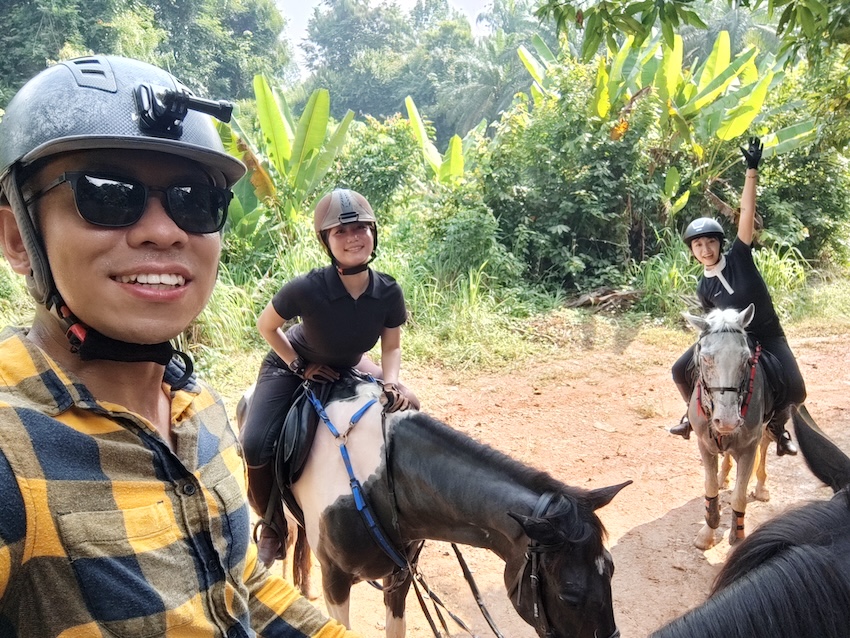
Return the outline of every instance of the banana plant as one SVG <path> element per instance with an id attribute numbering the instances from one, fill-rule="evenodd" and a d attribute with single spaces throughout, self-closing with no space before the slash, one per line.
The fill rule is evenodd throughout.
<path id="1" fill-rule="evenodd" d="M 437 148 L 429 138 L 423 121 L 411 96 L 406 96 L 405 103 L 408 114 L 408 119 L 411 124 L 416 138 L 419 143 L 428 172 L 438 184 L 453 185 L 464 176 L 464 148 L 462 139 L 456 134 L 450 139 L 446 152 L 441 156 Z"/>
<path id="2" fill-rule="evenodd" d="M 531 52 L 525 45 L 520 45 L 517 50 L 518 56 L 533 80 L 530 91 L 534 104 L 539 105 L 547 96 L 560 97 L 557 89 L 548 72 L 550 68 L 557 64 L 557 58 L 539 35 L 535 34 L 531 40 L 536 53 Z"/>
<path id="3" fill-rule="evenodd" d="M 664 43 L 661 59 L 656 71 L 654 86 L 663 106 L 661 124 L 670 148 L 683 148 L 693 156 L 696 169 L 689 180 L 680 180 L 689 192 L 705 192 L 741 158 L 735 144 L 729 144 L 751 130 L 758 131 L 766 115 L 764 108 L 768 92 L 781 81 L 783 74 L 781 67 L 772 56 L 757 57 L 757 49 L 751 47 L 732 57 L 728 32 L 721 30 L 707 59 L 692 70 L 683 68 L 683 44 L 680 35 L 674 35 L 672 48 Z M 761 136 L 765 146 L 764 158 L 801 147 L 812 142 L 817 134 L 814 119 L 806 119 L 775 132 L 764 131 Z M 671 215 L 682 209 L 687 201 L 684 194 L 671 203 L 677 192 L 668 190 L 680 181 L 677 170 L 675 178 L 671 178 L 669 170 L 665 184 L 665 195 Z"/>
<path id="4" fill-rule="evenodd" d="M 229 125 L 219 124 L 219 133 L 227 150 L 246 164 L 249 173 L 234 189 L 236 196 L 230 210 L 230 231 L 243 238 L 277 241 L 292 238 L 294 225 L 303 221 L 306 203 L 321 189 L 322 182 L 343 145 L 354 114 L 350 109 L 335 127 L 330 120 L 330 98 L 327 89 L 317 89 L 310 97 L 300 117 L 295 119 L 279 87 L 273 87 L 263 75 L 254 77 L 254 88 L 259 126 L 259 139 L 236 116 Z"/>

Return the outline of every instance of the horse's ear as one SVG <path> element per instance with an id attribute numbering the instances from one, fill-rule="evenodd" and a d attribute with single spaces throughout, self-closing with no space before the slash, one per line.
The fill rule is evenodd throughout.
<path id="1" fill-rule="evenodd" d="M 750 303 L 744 310 L 739 313 L 738 317 L 740 324 L 742 328 L 746 328 L 751 322 L 754 316 L 755 312 L 755 307 L 753 303 Z"/>
<path id="2" fill-rule="evenodd" d="M 797 439 L 803 452 L 805 462 L 816 477 L 832 488 L 834 493 L 850 484 L 850 458 L 827 437 L 820 429 L 809 414 L 807 408 L 803 405 L 792 409 L 792 418 Z"/>
<path id="3" fill-rule="evenodd" d="M 587 497 L 590 501 L 594 510 L 601 508 L 610 503 L 611 500 L 625 487 L 633 483 L 632 479 L 620 484 L 607 487 L 590 490 Z"/>
<path id="4" fill-rule="evenodd" d="M 534 518 L 508 511 L 508 515 L 518 522 L 527 536 L 543 545 L 557 544 L 564 540 L 563 534 L 556 529 L 549 520 L 542 518 Z"/>
<path id="5" fill-rule="evenodd" d="M 694 328 L 701 333 L 705 331 L 708 327 L 708 323 L 703 317 L 685 312 L 681 312 L 683 318 Z"/>

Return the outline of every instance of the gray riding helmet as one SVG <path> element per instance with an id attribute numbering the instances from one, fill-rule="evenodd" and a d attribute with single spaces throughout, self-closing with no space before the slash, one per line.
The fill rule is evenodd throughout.
<path id="1" fill-rule="evenodd" d="M 84 150 L 149 150 L 190 159 L 206 169 L 217 186 L 230 187 L 246 173 L 245 165 L 225 151 L 210 114 L 229 121 L 229 104 L 198 99 L 178 80 L 167 71 L 141 61 L 114 56 L 92 56 L 61 62 L 44 70 L 22 87 L 9 103 L 0 125 L 0 188 L 12 206 L 34 269 L 26 279 L 30 292 L 38 303 L 50 306 L 56 293 L 38 228 L 24 204 L 19 182 L 24 171 L 38 161 L 64 152 Z"/>
<path id="2" fill-rule="evenodd" d="M 698 238 L 708 236 L 713 236 L 717 238 L 722 245 L 725 238 L 725 232 L 722 226 L 715 219 L 707 217 L 702 217 L 694 220 L 688 225 L 683 235 L 683 241 L 690 247 L 692 241 Z"/>

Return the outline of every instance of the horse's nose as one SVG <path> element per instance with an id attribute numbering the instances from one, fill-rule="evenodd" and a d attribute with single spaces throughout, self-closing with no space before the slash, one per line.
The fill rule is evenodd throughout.
<path id="1" fill-rule="evenodd" d="M 741 421 L 740 418 L 734 420 L 724 419 L 717 417 L 712 419 L 714 431 L 719 435 L 729 435 L 737 429 Z"/>

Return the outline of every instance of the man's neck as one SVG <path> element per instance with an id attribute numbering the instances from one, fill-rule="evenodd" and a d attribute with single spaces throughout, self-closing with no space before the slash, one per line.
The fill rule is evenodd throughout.
<path id="1" fill-rule="evenodd" d="M 124 362 L 101 360 L 82 361 L 76 353 L 71 352 L 70 344 L 57 320 L 46 313 L 38 313 L 28 334 L 28 338 L 64 369 L 78 378 L 98 401 L 104 401 L 120 405 L 150 421 L 161 432 L 170 427 L 170 398 L 163 388 L 164 366 L 151 362 Z"/>

